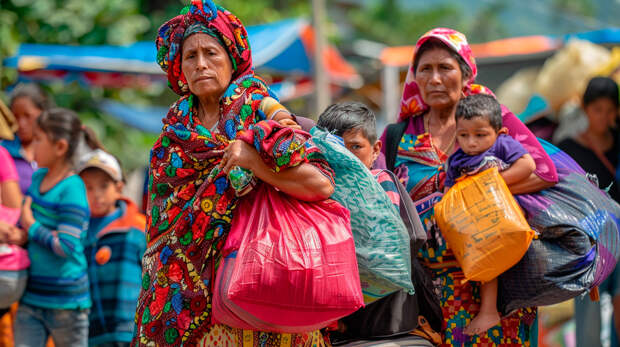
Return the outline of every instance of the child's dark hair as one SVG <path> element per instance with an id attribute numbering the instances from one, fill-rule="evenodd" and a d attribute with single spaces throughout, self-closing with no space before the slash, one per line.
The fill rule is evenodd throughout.
<path id="1" fill-rule="evenodd" d="M 607 98 L 611 100 L 617 108 L 619 107 L 620 99 L 619 88 L 617 84 L 613 79 L 606 77 L 593 77 L 589 82 L 583 96 L 583 105 L 584 107 L 588 105 L 598 99 L 603 98 Z"/>
<path id="2" fill-rule="evenodd" d="M 361 130 L 364 137 L 367 138 L 372 146 L 377 140 L 376 127 L 376 118 L 373 112 L 364 104 L 357 102 L 344 102 L 330 105 L 319 117 L 316 125 L 339 136 L 350 130 Z"/>
<path id="3" fill-rule="evenodd" d="M 457 121 L 462 118 L 468 120 L 479 117 L 485 118 L 490 124 L 495 131 L 499 131 L 502 127 L 502 113 L 500 104 L 493 96 L 484 94 L 475 94 L 466 97 L 460 100 L 457 106 L 455 115 Z"/>
<path id="4" fill-rule="evenodd" d="M 42 131 L 50 137 L 53 141 L 66 140 L 68 145 L 65 157 L 68 161 L 72 161 L 82 139 L 86 145 L 92 149 L 103 149 L 103 147 L 96 137 L 92 129 L 83 126 L 77 114 L 70 110 L 62 108 L 51 108 L 43 112 L 37 119 L 37 124 Z"/>

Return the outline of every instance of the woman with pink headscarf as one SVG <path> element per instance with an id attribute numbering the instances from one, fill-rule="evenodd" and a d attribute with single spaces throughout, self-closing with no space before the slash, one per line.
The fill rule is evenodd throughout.
<path id="1" fill-rule="evenodd" d="M 537 308 L 520 309 L 501 319 L 499 324 L 478 335 L 465 335 L 464 330 L 480 309 L 480 288 L 477 282 L 463 282 L 463 273 L 434 222 L 433 205 L 441 199 L 446 175 L 444 165 L 449 157 L 456 149 L 455 112 L 458 101 L 465 96 L 480 93 L 493 94 L 485 87 L 474 84 L 477 69 L 472 52 L 463 34 L 451 29 L 437 28 L 425 34 L 418 40 L 404 88 L 398 123 L 387 128 L 381 139 L 385 145 L 382 150 L 386 156 L 387 167 L 399 175 L 417 206 L 418 212 L 429 236 L 429 243 L 417 254 L 425 266 L 430 269 L 436 286 L 440 291 L 440 300 L 443 313 L 442 346 L 533 346 L 537 344 Z M 503 125 L 508 129 L 509 135 L 521 143 L 534 159 L 536 166 L 534 173 L 527 179 L 508 187 L 513 194 L 533 193 L 554 185 L 559 180 L 553 163 L 533 134 L 506 108 L 502 106 Z"/>

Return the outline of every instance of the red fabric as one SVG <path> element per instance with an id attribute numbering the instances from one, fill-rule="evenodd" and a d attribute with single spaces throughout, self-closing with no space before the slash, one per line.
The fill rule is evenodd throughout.
<path id="1" fill-rule="evenodd" d="M 240 20 L 228 10 L 214 5 L 212 1 L 206 0 L 192 0 L 187 13 L 174 17 L 159 28 L 158 35 L 156 39 L 157 55 L 157 61 L 160 66 L 167 74 L 170 88 L 181 96 L 189 93 L 186 81 L 181 69 L 182 47 L 186 29 L 194 23 L 200 23 L 212 30 L 219 36 L 220 41 L 224 43 L 232 62 L 234 71 L 233 79 L 249 74 L 253 74 L 253 66 L 250 47 L 246 30 Z"/>

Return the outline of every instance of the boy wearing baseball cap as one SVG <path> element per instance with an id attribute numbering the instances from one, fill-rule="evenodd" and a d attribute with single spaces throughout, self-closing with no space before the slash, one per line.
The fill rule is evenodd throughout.
<path id="1" fill-rule="evenodd" d="M 85 183 L 91 215 L 86 241 L 85 252 L 88 263 L 88 273 L 93 304 L 89 317 L 89 346 L 129 346 L 132 338 L 137 300 L 141 286 L 141 260 L 146 247 L 145 230 L 145 216 L 139 212 L 137 206 L 121 194 L 124 185 L 121 167 L 115 157 L 98 148 L 80 158 L 77 171 Z"/>

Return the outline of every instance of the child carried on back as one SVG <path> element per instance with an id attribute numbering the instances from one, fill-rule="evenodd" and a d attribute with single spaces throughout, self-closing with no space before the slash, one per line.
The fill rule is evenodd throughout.
<path id="1" fill-rule="evenodd" d="M 466 175 L 474 175 L 492 167 L 498 168 L 501 176 L 508 186 L 512 185 L 528 178 L 535 169 L 535 163 L 532 157 L 522 145 L 507 134 L 507 129 L 502 127 L 502 120 L 501 107 L 493 96 L 481 94 L 476 94 L 464 98 L 458 103 L 456 111 L 456 140 L 460 148 L 449 158 L 446 175 L 445 185 L 446 189 L 454 185 L 457 178 Z M 500 316 L 497 309 L 497 278 L 481 284 L 481 304 L 480 311 L 467 327 L 464 332 L 469 335 L 475 335 L 483 332 L 496 325 L 500 322 Z"/>

